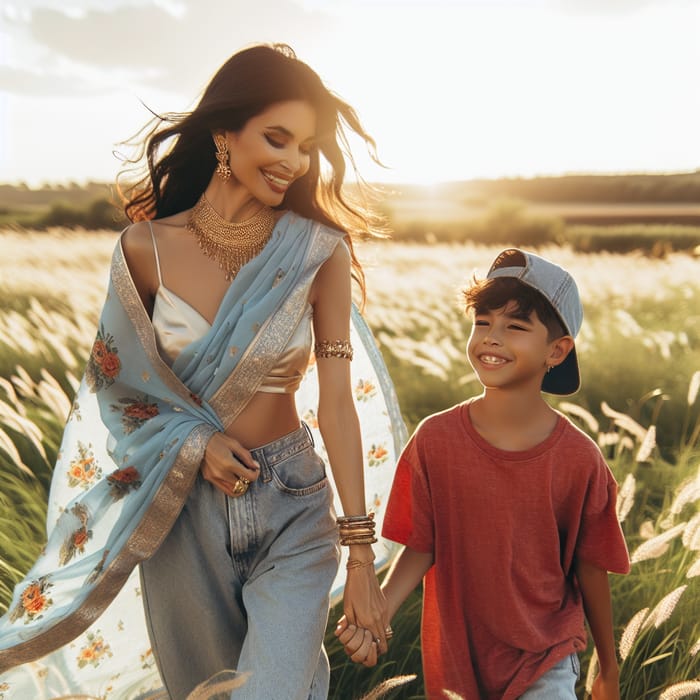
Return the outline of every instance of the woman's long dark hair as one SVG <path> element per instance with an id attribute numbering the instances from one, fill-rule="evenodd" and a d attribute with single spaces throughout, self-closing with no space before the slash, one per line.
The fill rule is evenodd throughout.
<path id="1" fill-rule="evenodd" d="M 377 162 L 375 142 L 362 126 L 353 108 L 329 91 L 311 68 L 297 58 L 291 48 L 282 44 L 254 46 L 236 53 L 223 64 L 207 86 L 197 107 L 191 113 L 156 115 L 155 126 L 148 127 L 135 159 L 127 162 L 138 164 L 144 160 L 148 172 L 123 190 L 119 187 L 126 215 L 131 222 L 165 217 L 190 208 L 197 202 L 209 183 L 217 163 L 212 133 L 217 130 L 239 131 L 252 118 L 274 103 L 293 100 L 305 100 L 315 110 L 317 119 L 317 147 L 312 150 L 309 171 L 289 187 L 279 208 L 291 210 L 303 216 L 345 231 L 352 258 L 353 276 L 358 282 L 364 299 L 365 290 L 364 275 L 352 245 L 352 237 L 366 237 L 378 234 L 378 220 L 367 207 L 356 204 L 343 193 L 342 188 L 346 170 L 346 156 L 355 168 L 345 129 L 349 129 L 364 140 L 373 159 Z M 171 139 L 172 143 L 163 156 L 158 152 Z M 321 172 L 321 154 L 330 167 Z M 117 180 L 125 178 L 130 171 L 124 169 Z M 360 190 L 367 185 L 358 178 Z"/>

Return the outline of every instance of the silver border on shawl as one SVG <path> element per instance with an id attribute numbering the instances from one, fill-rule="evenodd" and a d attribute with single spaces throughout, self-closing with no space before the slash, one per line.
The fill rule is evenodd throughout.
<path id="1" fill-rule="evenodd" d="M 208 441 L 215 430 L 213 426 L 203 424 L 194 428 L 185 440 L 173 465 L 154 496 L 151 504 L 119 553 L 103 572 L 95 586 L 78 609 L 35 637 L 0 652 L 0 674 L 15 666 L 38 659 L 69 643 L 87 629 L 107 608 L 122 588 L 132 571 L 141 561 L 154 553 L 177 519 L 198 472 L 199 465 Z"/>
<path id="2" fill-rule="evenodd" d="M 343 237 L 341 232 L 326 228 L 318 223 L 313 223 L 309 244 L 310 253 L 304 270 L 292 293 L 283 299 L 279 307 L 268 317 L 258 333 L 257 339 L 250 343 L 237 365 L 225 381 L 208 402 L 218 415 L 226 430 L 244 408 L 273 366 L 275 362 L 288 343 L 292 333 L 297 326 L 304 312 L 310 288 L 319 267 L 331 254 Z"/>
<path id="3" fill-rule="evenodd" d="M 128 317 L 133 325 L 140 342 L 149 361 L 167 387 L 187 402 L 192 402 L 190 392 L 168 365 L 163 360 L 157 349 L 155 335 L 151 321 L 144 307 L 130 273 L 124 256 L 122 244 L 122 236 L 120 236 L 112 264 L 112 284 Z"/>

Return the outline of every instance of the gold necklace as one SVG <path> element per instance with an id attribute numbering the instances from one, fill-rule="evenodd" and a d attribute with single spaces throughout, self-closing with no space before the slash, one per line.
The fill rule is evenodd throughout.
<path id="1" fill-rule="evenodd" d="M 275 214 L 270 207 L 264 206 L 252 218 L 239 223 L 229 222 L 218 214 L 203 194 L 190 213 L 186 228 L 193 233 L 197 239 L 200 248 L 206 256 L 218 262 L 219 266 L 223 271 L 227 280 L 232 280 L 243 265 L 260 253 L 269 239 L 276 222 Z"/>

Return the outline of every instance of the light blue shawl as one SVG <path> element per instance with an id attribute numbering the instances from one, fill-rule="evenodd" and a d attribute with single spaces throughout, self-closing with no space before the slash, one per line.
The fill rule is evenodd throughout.
<path id="1" fill-rule="evenodd" d="M 47 544 L 38 560 L 15 590 L 9 611 L 0 621 L 0 673 L 16 668 L 0 677 L 0 699 L 16 697 L 52 697 L 70 692 L 88 692 L 129 700 L 160 684 L 145 631 L 136 566 L 155 551 L 179 514 L 199 467 L 208 440 L 215 431 L 225 430 L 245 406 L 284 348 L 305 309 L 314 275 L 342 239 L 342 233 L 288 212 L 281 218 L 263 252 L 241 269 L 224 296 L 210 332 L 184 349 L 171 368 L 158 355 L 152 325 L 132 282 L 119 241 L 113 256 L 108 291 L 92 353 L 69 416 L 53 476 L 47 519 Z M 351 338 L 357 347 L 353 371 L 358 412 L 366 429 L 367 505 L 379 514 L 391 483 L 393 467 L 406 436 L 394 393 L 372 335 L 355 308 Z M 297 397 L 301 415 L 316 433 L 314 391 L 309 389 L 316 368 L 312 365 Z M 392 547 L 384 542 L 377 563 L 387 560 Z"/>

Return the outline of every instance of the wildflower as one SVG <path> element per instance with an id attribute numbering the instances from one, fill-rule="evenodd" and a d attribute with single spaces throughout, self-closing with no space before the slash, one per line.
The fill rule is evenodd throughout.
<path id="1" fill-rule="evenodd" d="M 696 551 L 700 550 L 700 513 L 697 513 L 688 523 L 683 533 L 682 540 L 685 547 L 692 551 Z"/>
<path id="2" fill-rule="evenodd" d="M 629 416 L 623 413 L 618 412 L 612 409 L 606 402 L 601 402 L 601 411 L 608 417 L 612 418 L 615 424 L 635 437 L 639 442 L 643 442 L 647 432 L 642 426 Z"/>
<path id="3" fill-rule="evenodd" d="M 669 619 L 682 595 L 688 585 L 682 585 L 675 589 L 664 597 L 655 607 L 644 622 L 643 629 L 652 625 L 658 629 L 665 621 Z"/>
<path id="4" fill-rule="evenodd" d="M 628 473 L 619 491 L 616 507 L 617 517 L 619 522 L 622 524 L 634 505 L 634 499 L 636 484 L 635 475 Z"/>
<path id="5" fill-rule="evenodd" d="M 599 431 L 599 423 L 591 413 L 582 407 L 569 402 L 562 401 L 557 406 L 560 410 L 583 420 L 592 434 L 597 434 Z"/>
<path id="6" fill-rule="evenodd" d="M 640 545 L 631 556 L 630 560 L 633 564 L 645 560 L 657 558 L 666 552 L 669 546 L 668 543 L 678 535 L 682 533 L 688 523 L 683 522 Z"/>
<path id="7" fill-rule="evenodd" d="M 675 515 L 679 514 L 685 505 L 700 499 L 700 470 L 697 476 L 691 480 L 682 483 L 677 490 L 672 504 L 670 508 L 670 512 Z"/>
<path id="8" fill-rule="evenodd" d="M 659 700 L 680 700 L 681 698 L 692 697 L 697 697 L 700 692 L 700 681 L 684 681 L 668 687 L 659 695 Z"/>
<path id="9" fill-rule="evenodd" d="M 688 406 L 692 406 L 697 398 L 698 392 L 700 389 L 700 370 L 696 370 L 692 376 L 689 385 L 687 400 Z"/>
<path id="10" fill-rule="evenodd" d="M 648 460 L 656 444 L 656 426 L 652 425 L 648 429 L 642 441 L 636 456 L 636 462 L 643 462 Z"/>
<path id="11" fill-rule="evenodd" d="M 587 673 L 585 683 L 585 689 L 588 694 L 591 694 L 592 690 L 593 682 L 598 673 L 599 668 L 597 652 L 594 647 L 590 660 Z"/>
<path id="12" fill-rule="evenodd" d="M 416 679 L 416 674 L 410 674 L 389 678 L 383 681 L 361 698 L 360 700 L 377 700 L 389 692 Z M 447 696 L 451 700 L 464 700 L 459 696 L 446 690 Z"/>
<path id="13" fill-rule="evenodd" d="M 686 578 L 692 578 L 696 576 L 700 575 L 700 557 L 691 565 L 686 573 Z"/>
<path id="14" fill-rule="evenodd" d="M 624 660 L 628 657 L 649 610 L 648 606 L 636 612 L 629 622 L 622 633 L 619 645 L 620 659 Z"/>

